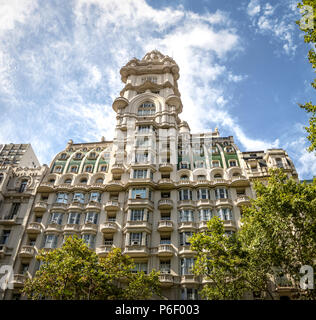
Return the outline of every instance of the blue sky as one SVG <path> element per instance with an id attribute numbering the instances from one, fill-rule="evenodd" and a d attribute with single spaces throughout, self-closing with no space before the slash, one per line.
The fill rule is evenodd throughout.
<path id="1" fill-rule="evenodd" d="M 179 87 L 184 108 L 180 118 L 189 122 L 192 133 L 209 131 L 218 127 L 222 136 L 232 135 L 242 151 L 265 150 L 272 147 L 285 148 L 293 160 L 301 178 L 310 178 L 316 174 L 315 154 L 308 154 L 304 128 L 308 121 L 308 116 L 298 107 L 297 102 L 315 101 L 315 94 L 311 86 L 314 74 L 307 60 L 308 45 L 303 42 L 303 35 L 294 22 L 300 16 L 294 0 L 269 1 L 257 0 L 170 1 L 162 0 L 75 0 L 71 1 L 57 0 L 0 0 L 0 109 L 1 113 L 0 143 L 31 143 L 41 163 L 49 164 L 54 155 L 64 148 L 69 139 L 79 142 L 99 141 L 102 135 L 109 140 L 113 138 L 115 123 L 115 113 L 110 106 L 123 87 L 119 72 L 120 68 L 134 57 L 141 59 L 146 52 L 156 49 L 174 58 L 180 68 Z"/>

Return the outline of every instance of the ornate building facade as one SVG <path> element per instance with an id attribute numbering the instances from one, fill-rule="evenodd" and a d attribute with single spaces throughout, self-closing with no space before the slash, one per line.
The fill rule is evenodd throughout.
<path id="1" fill-rule="evenodd" d="M 42 168 L 42 179 L 38 186 L 29 217 L 19 238 L 14 263 L 14 278 L 21 278 L 20 283 L 14 282 L 14 288 L 6 292 L 6 299 L 16 294 L 26 274 L 32 276 L 39 267 L 35 259 L 36 252 L 43 247 L 48 250 L 61 246 L 66 236 L 75 234 L 83 238 L 87 245 L 95 250 L 99 256 L 104 256 L 114 247 L 119 247 L 126 254 L 133 258 L 136 266 L 134 271 L 150 272 L 153 268 L 161 271 L 160 279 L 163 295 L 168 299 L 198 299 L 198 290 L 206 281 L 192 275 L 190 270 L 194 262 L 194 252 L 190 250 L 189 239 L 192 233 L 205 230 L 207 221 L 216 214 L 223 220 L 227 234 L 234 232 L 240 227 L 241 207 L 250 203 L 249 199 L 253 197 L 252 180 L 256 178 L 266 179 L 270 167 L 283 167 L 291 177 L 297 178 L 295 167 L 285 151 L 281 149 L 273 149 L 265 151 L 241 152 L 231 136 L 222 138 L 218 131 L 192 135 L 188 124 L 179 117 L 183 107 L 178 89 L 179 67 L 173 59 L 155 50 L 146 54 L 142 60 L 132 59 L 120 71 L 124 87 L 113 103 L 113 109 L 116 113 L 117 122 L 113 141 L 105 141 L 86 143 L 74 143 L 71 139 L 65 149 L 56 155 L 47 171 Z"/>

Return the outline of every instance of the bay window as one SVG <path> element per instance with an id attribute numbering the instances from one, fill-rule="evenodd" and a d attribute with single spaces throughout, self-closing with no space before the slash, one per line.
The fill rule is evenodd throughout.
<path id="1" fill-rule="evenodd" d="M 84 242 L 88 247 L 92 249 L 93 248 L 95 247 L 95 235 L 93 234 L 86 234 L 82 235 L 82 238 Z"/>
<path id="2" fill-rule="evenodd" d="M 45 241 L 44 248 L 49 248 L 53 249 L 57 248 L 58 236 L 56 235 L 46 235 Z"/>
<path id="3" fill-rule="evenodd" d="M 63 217 L 63 213 L 57 212 L 53 212 L 52 214 L 51 212 L 50 221 L 49 223 L 53 223 L 61 225 Z"/>
<path id="4" fill-rule="evenodd" d="M 212 217 L 213 216 L 212 211 L 211 209 L 201 209 L 199 212 L 199 217 L 200 221 L 209 221 Z"/>
<path id="5" fill-rule="evenodd" d="M 179 234 L 180 238 L 180 246 L 184 246 L 191 245 L 189 240 L 190 238 L 191 236 L 192 238 L 193 232 L 189 231 L 185 231 L 187 232 L 182 232 Z"/>
<path id="6" fill-rule="evenodd" d="M 66 193 L 58 193 L 57 196 L 56 202 L 59 203 L 63 203 L 67 204 L 68 200 L 68 194 Z"/>
<path id="7" fill-rule="evenodd" d="M 192 190 L 188 189 L 183 189 L 179 190 L 179 199 L 180 201 L 185 200 L 192 200 Z"/>
<path id="8" fill-rule="evenodd" d="M 227 189 L 223 188 L 217 188 L 216 187 L 215 192 L 216 199 L 224 199 L 228 198 L 228 196 Z"/>
<path id="9" fill-rule="evenodd" d="M 91 201 L 100 202 L 101 198 L 101 196 L 99 192 L 92 192 L 91 191 L 89 200 Z"/>
<path id="10" fill-rule="evenodd" d="M 216 212 L 218 212 L 218 216 L 219 216 L 221 220 L 232 220 L 232 212 L 230 208 L 221 208 Z"/>
<path id="11" fill-rule="evenodd" d="M 68 221 L 67 223 L 70 224 L 79 224 L 80 222 L 80 213 L 76 212 L 71 212 L 70 214 L 69 212 Z"/>
<path id="12" fill-rule="evenodd" d="M 208 189 L 202 188 L 204 189 L 198 189 L 197 193 L 198 199 L 198 200 L 203 199 L 210 199 L 210 193 Z"/>
<path id="13" fill-rule="evenodd" d="M 98 213 L 96 212 L 89 212 L 86 214 L 85 223 L 88 223 L 97 224 L 98 218 Z"/>
<path id="14" fill-rule="evenodd" d="M 182 258 L 180 261 L 180 274 L 183 275 L 191 275 L 193 274 L 192 269 L 194 265 L 194 258 Z"/>
<path id="15" fill-rule="evenodd" d="M 193 222 L 194 220 L 194 215 L 193 210 L 180 210 L 179 212 L 180 222 Z"/>

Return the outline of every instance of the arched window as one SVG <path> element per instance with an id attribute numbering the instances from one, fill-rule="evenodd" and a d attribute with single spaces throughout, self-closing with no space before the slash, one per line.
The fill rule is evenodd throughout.
<path id="1" fill-rule="evenodd" d="M 102 185 L 103 181 L 103 178 L 98 178 L 96 181 L 96 183 L 101 183 Z"/>
<path id="2" fill-rule="evenodd" d="M 24 192 L 26 188 L 28 181 L 29 180 L 24 180 L 26 179 L 22 180 L 20 185 L 19 192 Z"/>
<path id="3" fill-rule="evenodd" d="M 87 183 L 87 178 L 82 178 L 80 181 L 80 183 L 85 184 Z"/>
<path id="4" fill-rule="evenodd" d="M 65 180 L 64 183 L 67 184 L 71 184 L 72 180 L 73 179 L 69 178 Z"/>
<path id="5" fill-rule="evenodd" d="M 151 102 L 145 102 L 139 106 L 138 109 L 138 113 L 136 113 L 140 116 L 146 116 L 155 114 L 156 108 L 155 109 L 155 104 Z"/>
<path id="6" fill-rule="evenodd" d="M 222 175 L 220 174 L 216 174 L 215 173 L 214 178 L 222 178 Z"/>
<path id="7" fill-rule="evenodd" d="M 190 178 L 186 175 L 182 175 L 180 178 L 180 180 L 187 180 Z"/>

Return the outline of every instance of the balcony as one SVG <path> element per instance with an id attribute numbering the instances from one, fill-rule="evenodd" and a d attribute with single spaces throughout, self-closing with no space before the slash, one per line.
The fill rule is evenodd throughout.
<path id="1" fill-rule="evenodd" d="M 80 225 L 78 224 L 69 224 L 67 223 L 64 227 L 63 229 L 64 233 L 76 233 L 80 231 Z"/>
<path id="2" fill-rule="evenodd" d="M 185 222 L 180 222 L 178 225 L 179 232 L 180 231 L 196 231 L 196 229 L 197 227 L 195 222 L 191 221 L 183 221 Z"/>
<path id="3" fill-rule="evenodd" d="M 169 287 L 173 285 L 174 283 L 174 279 L 173 275 L 166 273 L 162 273 L 159 275 L 159 279 L 161 286 L 165 287 Z"/>
<path id="4" fill-rule="evenodd" d="M 214 206 L 214 201 L 209 199 L 198 199 L 196 203 L 197 207 L 207 207 Z"/>
<path id="5" fill-rule="evenodd" d="M 165 209 L 172 209 L 173 207 L 173 200 L 169 199 L 160 199 L 158 203 L 158 209 L 162 210 Z"/>
<path id="6" fill-rule="evenodd" d="M 43 182 L 38 186 L 38 190 L 36 191 L 41 192 L 52 192 L 54 189 L 54 183 L 44 182 Z"/>
<path id="7" fill-rule="evenodd" d="M 145 231 L 149 233 L 150 233 L 152 228 L 150 223 L 146 221 L 142 221 L 143 220 L 139 221 L 127 221 L 124 227 L 123 231 L 128 231 L 126 230 L 133 231 Z"/>
<path id="8" fill-rule="evenodd" d="M 23 247 L 22 245 L 21 251 L 20 249 L 19 256 L 22 258 L 33 258 L 35 256 L 36 252 L 36 250 L 34 246 L 24 245 Z"/>
<path id="9" fill-rule="evenodd" d="M 171 172 L 173 169 L 173 165 L 169 163 L 163 163 L 159 165 L 159 171 L 162 172 Z"/>
<path id="10" fill-rule="evenodd" d="M 219 178 L 214 178 L 213 181 L 213 185 L 216 186 L 229 186 L 231 182 L 230 180 Z"/>
<path id="11" fill-rule="evenodd" d="M 250 205 L 250 201 L 249 197 L 244 195 L 245 196 L 238 196 L 236 200 L 236 205 L 239 206 L 246 205 Z"/>
<path id="12" fill-rule="evenodd" d="M 177 182 L 177 186 L 182 187 L 186 186 L 187 187 L 191 187 L 196 183 L 188 179 L 184 179 L 186 180 L 181 180 Z"/>
<path id="13" fill-rule="evenodd" d="M 71 202 L 68 209 L 71 210 L 80 210 L 80 211 L 84 209 L 84 203 L 78 202 L 80 201 L 75 201 Z"/>
<path id="14" fill-rule="evenodd" d="M 200 232 L 206 231 L 207 229 L 207 225 L 208 221 L 200 221 L 198 224 L 198 228 Z"/>
<path id="15" fill-rule="evenodd" d="M 7 250 L 7 246 L 4 244 L 0 244 L 0 259 L 2 259 L 5 255 Z"/>
<path id="16" fill-rule="evenodd" d="M 68 203 L 60 203 L 56 202 L 52 204 L 51 209 L 52 210 L 60 210 L 65 211 L 68 207 Z"/>
<path id="17" fill-rule="evenodd" d="M 124 173 L 125 169 L 123 164 L 113 164 L 112 168 L 111 169 L 111 173 L 114 174 L 120 174 Z"/>
<path id="18" fill-rule="evenodd" d="M 172 257 L 174 254 L 174 249 L 172 245 L 170 244 L 159 244 L 157 253 L 159 257 Z"/>
<path id="19" fill-rule="evenodd" d="M 14 274 L 13 278 L 13 282 L 14 288 L 19 288 L 23 287 L 25 282 L 27 278 L 27 276 L 23 274 Z"/>
<path id="20" fill-rule="evenodd" d="M 123 184 L 120 180 L 113 180 L 109 181 L 109 182 L 105 184 L 106 188 L 106 191 L 122 191 L 124 189 Z"/>
<path id="21" fill-rule="evenodd" d="M 207 180 L 198 180 L 195 182 L 195 186 L 198 187 L 207 187 L 211 185 L 212 183 L 211 181 Z"/>
<path id="22" fill-rule="evenodd" d="M 116 222 L 112 222 L 108 221 L 109 222 L 104 222 L 100 227 L 100 231 L 104 233 L 114 233 L 118 231 L 118 226 Z"/>
<path id="23" fill-rule="evenodd" d="M 180 282 L 182 286 L 183 285 L 194 284 L 199 284 L 199 277 L 192 275 L 182 275 L 181 278 Z"/>
<path id="24" fill-rule="evenodd" d="M 191 256 L 196 254 L 196 251 L 191 250 L 191 246 L 189 245 L 183 245 L 179 247 L 178 252 L 179 256 L 183 256 L 185 255 L 190 256 L 191 254 Z"/>
<path id="25" fill-rule="evenodd" d="M 34 212 L 45 212 L 47 208 L 47 203 L 43 201 L 39 201 L 35 203 L 34 208 Z"/>
<path id="26" fill-rule="evenodd" d="M 178 201 L 178 207 L 184 207 L 182 206 L 190 207 L 194 207 L 195 205 L 195 201 L 191 200 L 182 200 Z"/>
<path id="27" fill-rule="evenodd" d="M 233 205 L 232 200 L 227 198 L 219 198 L 221 199 L 216 199 L 215 201 L 215 205 L 218 206 L 230 206 L 232 207 Z"/>
<path id="28" fill-rule="evenodd" d="M 154 209 L 154 205 L 153 201 L 152 201 L 147 198 L 138 198 L 134 199 L 128 199 L 128 206 L 146 207 L 153 210 Z"/>
<path id="29" fill-rule="evenodd" d="M 157 230 L 161 232 L 169 232 L 173 231 L 174 227 L 173 226 L 173 222 L 170 220 L 162 220 L 158 222 Z"/>
<path id="30" fill-rule="evenodd" d="M 81 232 L 91 233 L 95 233 L 96 234 L 98 230 L 98 225 L 90 222 L 87 222 L 81 226 Z"/>
<path id="31" fill-rule="evenodd" d="M 97 248 L 96 247 L 96 252 L 98 256 L 103 257 L 107 256 L 107 254 L 115 247 L 112 245 L 103 245 L 101 246 Z"/>
<path id="32" fill-rule="evenodd" d="M 41 233 L 43 229 L 43 225 L 41 223 L 37 222 L 32 222 L 27 226 L 26 231 L 29 234 L 39 234 Z"/>
<path id="33" fill-rule="evenodd" d="M 245 187 L 250 185 L 250 181 L 244 176 L 240 176 L 234 177 L 233 175 L 231 185 L 233 187 Z"/>
<path id="34" fill-rule="evenodd" d="M 124 250 L 124 254 L 126 254 L 131 257 L 146 257 L 149 255 L 149 251 L 147 247 L 148 246 L 142 245 L 138 245 L 134 244 L 136 245 L 130 245 L 126 246 Z"/>
<path id="35" fill-rule="evenodd" d="M 165 178 L 158 180 L 158 186 L 161 188 L 166 189 L 170 189 L 174 187 L 174 183 L 171 179 Z"/>
<path id="36" fill-rule="evenodd" d="M 225 228 L 237 229 L 236 228 L 236 222 L 233 220 L 222 220 Z"/>
<path id="37" fill-rule="evenodd" d="M 13 225 L 17 223 L 17 217 L 16 215 L 12 216 L 13 215 L 6 215 L 8 216 L 1 217 L 0 220 L 0 225 Z"/>
<path id="38" fill-rule="evenodd" d="M 56 232 L 58 233 L 62 231 L 62 225 L 58 224 L 53 222 L 54 223 L 49 223 L 46 228 L 45 231 L 46 232 L 52 232 L 56 233 Z"/>
<path id="39" fill-rule="evenodd" d="M 119 210 L 120 208 L 119 202 L 117 201 L 110 200 L 112 201 L 107 201 L 107 202 L 104 207 L 106 211 L 107 210 Z"/>
<path id="40" fill-rule="evenodd" d="M 91 201 L 88 202 L 86 206 L 86 209 L 95 210 L 100 211 L 101 209 L 101 204 L 100 202 L 91 200 Z"/>

